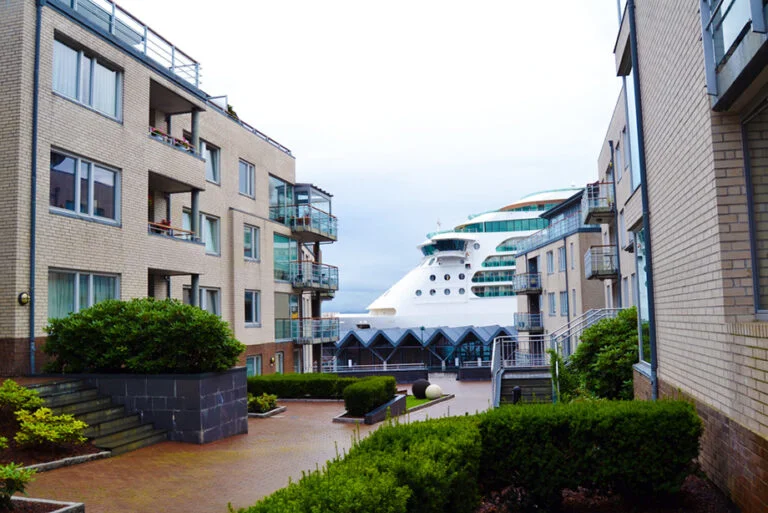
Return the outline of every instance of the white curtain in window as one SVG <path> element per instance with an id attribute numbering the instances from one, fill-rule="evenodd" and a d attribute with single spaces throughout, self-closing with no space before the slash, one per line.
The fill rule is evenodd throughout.
<path id="1" fill-rule="evenodd" d="M 113 276 L 101 276 L 93 275 L 93 304 L 109 299 L 116 299 L 117 282 L 117 278 Z"/>
<path id="2" fill-rule="evenodd" d="M 57 41 L 54 41 L 53 90 L 71 98 L 77 98 L 77 82 L 78 76 L 77 72 L 78 64 L 78 52 Z"/>
<path id="3" fill-rule="evenodd" d="M 92 106 L 97 110 L 115 118 L 117 112 L 116 109 L 117 102 L 116 98 L 117 86 L 117 72 L 108 69 L 97 63 L 94 65 L 93 80 L 93 99 Z"/>
<path id="4" fill-rule="evenodd" d="M 50 272 L 48 278 L 48 317 L 53 319 L 64 317 L 75 310 L 75 274 L 71 273 L 54 272 Z"/>
<path id="5" fill-rule="evenodd" d="M 206 252 L 218 254 L 219 250 L 218 220 L 217 219 L 205 216 L 203 225 L 204 231 L 203 235 L 206 248 Z"/>

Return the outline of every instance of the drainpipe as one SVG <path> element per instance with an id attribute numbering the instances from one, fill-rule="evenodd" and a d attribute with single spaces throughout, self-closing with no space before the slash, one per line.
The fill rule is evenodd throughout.
<path id="1" fill-rule="evenodd" d="M 613 141 L 609 141 L 610 155 L 610 159 L 612 182 L 613 197 L 615 214 L 615 220 L 614 224 L 615 228 L 615 238 L 614 236 L 616 251 L 616 261 L 618 280 L 617 278 L 618 301 L 619 308 L 623 308 L 622 282 L 620 258 L 620 250 L 619 215 L 616 197 L 616 173 L 614 161 L 614 145 Z"/>
<path id="2" fill-rule="evenodd" d="M 658 366 L 656 340 L 653 274 L 651 236 L 649 214 L 649 204 L 647 180 L 644 151 L 644 139 L 640 85 L 635 17 L 635 5 L 634 0 L 628 0 L 627 10 L 629 18 L 630 40 L 630 47 L 633 70 L 633 79 L 635 91 L 635 104 L 637 116 L 639 153 L 638 157 L 640 170 L 643 219 L 643 228 L 645 236 L 645 256 L 648 306 L 649 324 L 649 343 L 651 351 L 651 376 L 652 400 L 658 399 L 658 387 L 657 372 Z M 638 334 L 642 337 L 642 331 Z"/>
<path id="3" fill-rule="evenodd" d="M 37 0 L 36 10 L 35 43 L 32 118 L 31 166 L 30 205 L 30 230 L 29 281 L 30 294 L 29 325 L 30 374 L 34 375 L 36 366 L 35 357 L 36 348 L 35 331 L 35 316 L 36 296 L 35 289 L 36 247 L 36 206 L 37 184 L 37 158 L 39 103 L 39 76 L 42 9 L 46 0 Z"/>

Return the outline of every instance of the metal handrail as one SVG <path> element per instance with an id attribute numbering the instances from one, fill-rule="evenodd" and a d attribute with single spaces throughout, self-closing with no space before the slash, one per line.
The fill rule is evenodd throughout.
<path id="1" fill-rule="evenodd" d="M 591 309 L 581 315 L 570 322 L 553 331 L 550 335 L 550 345 L 552 349 L 556 350 L 559 355 L 566 357 L 571 355 L 578 345 L 580 336 L 583 331 L 599 321 L 608 318 L 615 318 L 622 309 L 618 308 L 603 308 L 601 309 Z M 568 348 L 564 347 L 564 342 L 568 342 Z"/>

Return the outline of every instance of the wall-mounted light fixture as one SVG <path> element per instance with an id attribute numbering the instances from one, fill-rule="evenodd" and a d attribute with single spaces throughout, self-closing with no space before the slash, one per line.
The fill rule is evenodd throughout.
<path id="1" fill-rule="evenodd" d="M 31 299 L 30 293 L 26 292 L 22 292 L 18 295 L 17 299 L 18 303 L 22 306 L 25 306 L 30 303 Z"/>
<path id="2" fill-rule="evenodd" d="M 274 366 L 275 362 L 275 358 L 274 356 L 270 358 L 270 366 Z"/>

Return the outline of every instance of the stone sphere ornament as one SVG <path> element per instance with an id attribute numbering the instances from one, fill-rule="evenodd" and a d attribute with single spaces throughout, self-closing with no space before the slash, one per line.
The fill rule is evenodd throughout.
<path id="1" fill-rule="evenodd" d="M 440 386 L 436 384 L 430 384 L 426 389 L 425 394 L 427 399 L 433 400 L 438 398 L 442 396 L 442 390 Z"/>
<path id="2" fill-rule="evenodd" d="M 425 399 L 426 397 L 425 393 L 426 389 L 431 385 L 427 380 L 423 379 L 419 379 L 413 383 L 412 388 L 412 393 L 416 398 L 421 399 Z"/>

